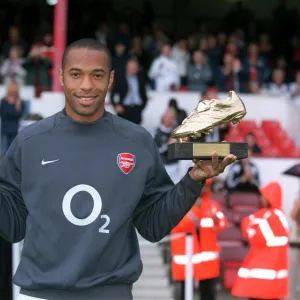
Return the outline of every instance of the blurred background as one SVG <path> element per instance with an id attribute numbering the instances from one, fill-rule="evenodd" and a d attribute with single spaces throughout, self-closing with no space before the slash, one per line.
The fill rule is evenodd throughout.
<path id="1" fill-rule="evenodd" d="M 176 183 L 192 164 L 188 161 L 170 162 L 167 158 L 167 149 L 171 133 L 196 106 L 200 100 L 215 99 L 225 100 L 231 90 L 236 91 L 246 105 L 247 114 L 244 120 L 237 125 L 225 124 L 215 129 L 213 133 L 202 138 L 204 142 L 215 141 L 249 142 L 249 158 L 239 162 L 212 182 L 211 198 L 218 203 L 229 222 L 228 226 L 218 235 L 221 262 L 220 274 L 216 280 L 218 299 L 235 299 L 229 294 L 238 270 L 250 247 L 241 234 L 240 225 L 241 219 L 260 208 L 257 192 L 259 187 L 273 180 L 279 181 L 283 189 L 283 208 L 292 229 L 295 223 L 290 215 L 295 202 L 299 201 L 300 149 L 300 2 L 296 0 L 245 0 L 241 1 L 229 0 L 163 0 L 68 0 L 0 0 L 0 78 L 1 156 L 5 153 L 18 132 L 25 126 L 54 114 L 64 107 L 64 97 L 57 77 L 61 62 L 61 58 L 66 45 L 78 39 L 89 37 L 99 40 L 109 48 L 116 76 L 115 81 L 106 98 L 106 109 L 144 127 L 153 135 L 170 176 Z M 154 246 L 140 238 L 144 272 L 134 289 L 135 299 L 181 299 L 181 285 L 173 279 L 171 268 L 172 255 L 170 246 L 172 235 Z M 0 300 L 11 300 L 18 290 L 12 285 L 11 277 L 18 263 L 22 243 L 13 246 L 0 239 Z M 122 103 L 127 92 L 121 83 L 127 80 L 126 75 L 138 76 L 143 92 L 141 103 Z M 199 280 L 194 280 L 195 299 L 198 299 Z"/>

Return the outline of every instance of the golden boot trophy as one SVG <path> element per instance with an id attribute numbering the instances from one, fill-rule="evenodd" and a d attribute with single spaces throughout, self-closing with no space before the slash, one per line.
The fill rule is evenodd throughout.
<path id="1" fill-rule="evenodd" d="M 228 122 L 235 124 L 239 123 L 246 114 L 246 109 L 244 104 L 238 95 L 234 91 L 230 91 L 226 101 L 221 101 L 217 99 L 207 100 L 202 100 L 187 118 L 176 128 L 172 131 L 172 137 L 178 141 L 168 146 L 168 158 L 171 160 L 188 160 L 199 159 L 204 160 L 211 159 L 212 152 L 215 151 L 219 154 L 219 158 L 223 158 L 230 154 L 236 155 L 238 159 L 248 158 L 248 143 L 229 143 L 225 142 L 217 143 L 207 143 L 191 142 L 191 139 L 196 139 L 200 137 L 204 134 L 208 134 L 212 133 L 214 128 Z"/>

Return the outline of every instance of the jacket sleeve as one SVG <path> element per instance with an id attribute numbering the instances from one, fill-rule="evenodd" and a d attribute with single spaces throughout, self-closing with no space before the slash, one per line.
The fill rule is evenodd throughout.
<path id="1" fill-rule="evenodd" d="M 173 228 L 177 225 L 193 206 L 197 199 L 205 183 L 199 183 L 192 180 L 188 173 L 175 185 L 169 177 L 163 164 L 155 143 L 152 138 L 152 150 L 153 160 L 152 167 L 149 172 L 143 195 L 133 214 L 132 220 L 138 231 L 145 239 L 151 242 L 157 242 L 169 234 Z"/>
<path id="2" fill-rule="evenodd" d="M 224 214 L 221 210 L 220 206 L 219 204 L 215 202 L 213 205 L 216 211 L 216 212 L 215 216 L 216 214 L 215 229 L 218 233 L 219 232 L 223 231 L 227 226 L 228 224 L 228 220 Z"/>
<path id="3" fill-rule="evenodd" d="M 6 154 L 2 159 L 0 163 L 0 234 L 3 238 L 12 243 L 18 242 L 25 238 L 26 225 L 26 221 L 28 213 L 24 202 L 22 198 L 21 189 L 21 153 L 18 138 L 18 136 L 13 142 Z"/>

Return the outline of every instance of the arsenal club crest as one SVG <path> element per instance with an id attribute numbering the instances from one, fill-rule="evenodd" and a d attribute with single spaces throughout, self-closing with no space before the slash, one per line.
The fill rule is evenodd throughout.
<path id="1" fill-rule="evenodd" d="M 122 172 L 126 175 L 130 173 L 134 167 L 136 162 L 135 157 L 136 156 L 130 153 L 119 153 L 117 157 L 117 161 L 118 165 Z"/>

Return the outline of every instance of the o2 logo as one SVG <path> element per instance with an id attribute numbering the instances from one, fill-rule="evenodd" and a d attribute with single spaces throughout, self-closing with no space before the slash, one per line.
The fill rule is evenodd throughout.
<path id="1" fill-rule="evenodd" d="M 105 219 L 105 223 L 99 228 L 99 233 L 109 233 L 109 229 L 106 228 L 110 223 L 110 219 L 108 215 L 101 215 L 102 205 L 102 200 L 100 195 L 96 189 L 91 186 L 83 184 L 81 184 L 71 188 L 65 195 L 63 199 L 62 205 L 62 209 L 64 214 L 68 221 L 77 226 L 86 226 L 92 223 L 100 216 L 101 219 Z M 71 209 L 71 203 L 74 196 L 80 192 L 86 192 L 90 194 L 93 200 L 93 209 L 89 216 L 83 219 L 80 219 L 74 216 Z"/>

